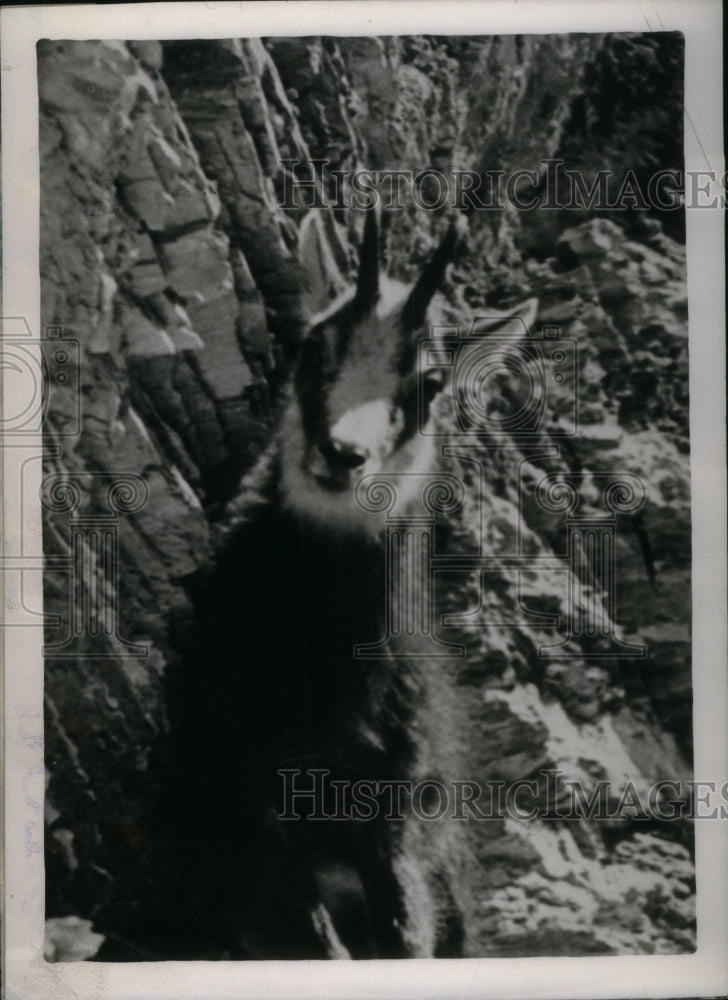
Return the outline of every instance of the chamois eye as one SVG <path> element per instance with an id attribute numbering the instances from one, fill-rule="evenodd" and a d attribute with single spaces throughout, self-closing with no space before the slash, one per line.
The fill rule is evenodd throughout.
<path id="1" fill-rule="evenodd" d="M 306 336 L 301 345 L 301 365 L 308 366 L 318 364 L 322 361 L 325 351 L 325 339 L 321 331 L 317 331 Z"/>
<path id="2" fill-rule="evenodd" d="M 323 343 L 323 339 L 320 333 L 316 333 L 312 334 L 309 334 L 304 340 L 302 344 L 302 348 L 305 353 L 309 355 L 313 355 L 321 349 Z"/>
<path id="3" fill-rule="evenodd" d="M 426 404 L 430 404 L 438 394 L 444 387 L 444 378 L 441 372 L 437 371 L 432 371 L 425 374 L 422 380 L 422 388 L 423 398 Z"/>

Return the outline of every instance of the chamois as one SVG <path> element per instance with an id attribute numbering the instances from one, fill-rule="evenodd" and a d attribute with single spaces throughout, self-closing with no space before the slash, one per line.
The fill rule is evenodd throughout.
<path id="1" fill-rule="evenodd" d="M 363 475 L 431 471 L 434 459 L 432 438 L 422 432 L 418 391 L 424 392 L 425 412 L 445 383 L 438 371 L 418 371 L 418 340 L 426 334 L 426 313 L 460 241 L 461 228 L 453 223 L 411 289 L 380 274 L 378 217 L 373 209 L 366 214 L 356 284 L 315 315 L 302 342 L 278 437 L 243 485 L 237 517 L 211 578 L 197 588 L 196 615 L 176 721 L 179 793 L 188 812 L 181 821 L 188 894 L 199 925 L 224 945 L 224 954 L 234 958 L 281 958 L 455 956 L 462 953 L 463 927 L 455 886 L 457 859 L 447 844 L 446 822 L 408 833 L 408 821 L 374 817 L 368 821 L 316 818 L 337 814 L 334 782 L 420 780 L 446 773 L 455 727 L 449 716 L 445 661 L 430 662 L 417 648 L 418 636 L 400 635 L 380 659 L 356 659 L 353 645 L 378 642 L 384 633 L 385 591 L 384 518 L 360 509 L 354 490 Z M 281 771 L 287 768 L 297 791 L 311 789 L 315 771 L 326 772 L 324 803 L 299 795 L 294 805 L 302 820 L 285 820 Z"/>

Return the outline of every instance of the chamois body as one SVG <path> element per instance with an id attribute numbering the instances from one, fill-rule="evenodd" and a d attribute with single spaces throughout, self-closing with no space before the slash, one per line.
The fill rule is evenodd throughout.
<path id="1" fill-rule="evenodd" d="M 453 731 L 445 663 L 424 657 L 417 635 L 394 636 L 381 659 L 356 659 L 354 645 L 379 642 L 385 634 L 386 582 L 383 517 L 362 511 L 354 500 L 354 486 L 364 473 L 431 472 L 434 450 L 415 424 L 417 338 L 424 333 L 425 310 L 458 240 L 452 227 L 414 290 L 379 285 L 376 218 L 367 216 L 356 289 L 316 316 L 304 344 L 277 440 L 248 481 L 239 517 L 212 572 L 196 594 L 196 624 L 188 647 L 177 721 L 178 767 L 192 808 L 181 834 L 197 919 L 233 958 L 279 958 L 455 956 L 462 952 L 463 930 L 454 885 L 457 863 L 443 823 L 410 832 L 411 819 L 356 819 L 341 811 L 334 784 L 451 778 Z M 298 790 L 312 789 L 311 771 L 326 772 L 324 801 L 296 798 L 292 821 L 279 818 L 288 809 L 281 770 L 300 771 L 293 781 Z"/>

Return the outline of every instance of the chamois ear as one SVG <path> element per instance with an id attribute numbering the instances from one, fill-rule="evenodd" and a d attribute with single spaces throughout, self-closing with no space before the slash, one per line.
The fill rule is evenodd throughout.
<path id="1" fill-rule="evenodd" d="M 312 209 L 305 217 L 300 227 L 298 241 L 298 255 L 302 272 L 302 300 L 305 313 L 308 319 L 327 308 L 333 300 L 346 290 L 347 284 L 339 262 L 345 257 L 345 250 L 332 215 L 319 209 Z"/>
<path id="2" fill-rule="evenodd" d="M 379 221 L 375 205 L 366 211 L 363 236 L 359 256 L 359 265 L 354 305 L 355 311 L 361 315 L 373 310 L 379 298 L 379 262 L 380 242 Z"/>
<path id="3" fill-rule="evenodd" d="M 520 308 L 519 315 L 529 333 L 530 333 L 536 321 L 539 307 L 539 299 L 532 297 L 522 304 Z"/>
<path id="4" fill-rule="evenodd" d="M 402 314 L 402 321 L 405 328 L 417 330 L 424 324 L 428 306 L 443 280 L 447 266 L 451 261 L 463 235 L 467 224 L 464 216 L 456 216 L 452 220 L 442 241 L 421 273 L 405 303 Z"/>

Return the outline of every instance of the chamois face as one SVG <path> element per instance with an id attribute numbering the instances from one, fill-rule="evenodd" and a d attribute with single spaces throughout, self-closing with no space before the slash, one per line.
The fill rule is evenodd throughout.
<path id="1" fill-rule="evenodd" d="M 357 483 L 364 474 L 429 470 L 432 460 L 431 438 L 421 434 L 420 394 L 424 393 L 424 406 L 428 408 L 444 384 L 440 372 L 418 372 L 418 340 L 427 334 L 426 311 L 459 239 L 453 226 L 413 288 L 378 276 L 378 228 L 374 210 L 367 214 L 357 285 L 314 318 L 302 343 L 292 399 L 284 420 L 282 446 L 282 482 L 284 499 L 289 508 L 334 530 L 376 529 L 377 518 L 360 510 L 353 495 Z"/>

